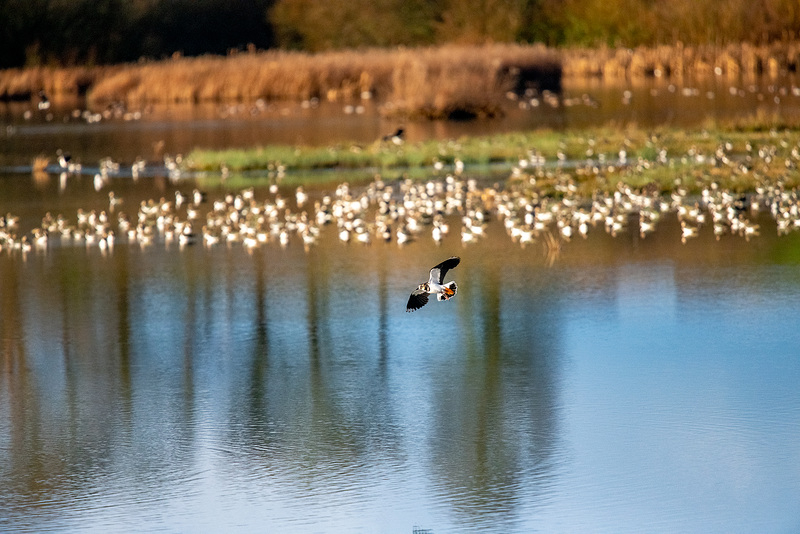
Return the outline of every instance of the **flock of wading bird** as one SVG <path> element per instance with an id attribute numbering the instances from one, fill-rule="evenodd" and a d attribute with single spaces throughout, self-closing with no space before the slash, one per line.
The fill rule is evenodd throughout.
<path id="1" fill-rule="evenodd" d="M 675 170 L 675 187 L 668 195 L 653 187 L 636 189 L 622 183 L 623 169 L 629 172 L 671 163 L 663 149 L 655 161 L 628 158 L 623 148 L 613 158 L 596 158 L 573 168 L 565 164 L 563 156 L 551 164 L 533 150 L 516 164 L 503 184 L 484 185 L 478 179 L 466 177 L 463 163 L 435 171 L 442 174 L 422 182 L 405 179 L 386 181 L 377 176 L 367 185 L 356 188 L 344 182 L 328 193 L 309 193 L 302 187 L 279 187 L 280 173 L 266 190 L 250 188 L 212 198 L 198 189 L 181 191 L 178 179 L 173 197 L 142 201 L 129 215 L 123 200 L 110 190 L 107 209 L 81 210 L 72 218 L 47 212 L 39 225 L 29 231 L 20 231 L 19 218 L 10 213 L 0 217 L 0 250 L 11 252 L 45 251 L 53 245 L 82 244 L 108 251 L 121 242 L 146 247 L 156 245 L 241 246 L 250 251 L 272 243 L 285 247 L 295 242 L 311 248 L 325 234 L 346 243 L 394 242 L 400 246 L 413 240 L 429 239 L 438 245 L 450 234 L 466 246 L 484 238 L 489 224 L 502 224 L 509 237 L 523 247 L 539 240 L 547 253 L 558 251 L 563 243 L 602 230 L 612 235 L 632 232 L 643 238 L 656 230 L 664 213 L 677 214 L 682 243 L 695 237 L 707 226 L 718 239 L 728 235 L 749 239 L 761 233 L 755 217 L 765 211 L 773 215 L 779 235 L 800 229 L 800 195 L 786 183 L 800 162 L 800 146 L 783 147 L 788 156 L 779 156 L 777 146 L 748 147 L 746 155 L 733 156 L 731 144 L 722 142 L 712 154 L 704 155 L 693 149 L 679 159 L 692 166 Z M 754 179 L 755 189 L 747 194 L 735 193 L 712 179 L 713 170 L 722 167 L 732 174 L 769 175 L 773 178 Z M 589 180 L 619 183 L 608 191 L 597 190 L 589 196 L 578 194 Z M 768 174 L 769 167 L 780 167 L 781 172 Z M 322 234 L 326 226 L 336 231 Z"/>

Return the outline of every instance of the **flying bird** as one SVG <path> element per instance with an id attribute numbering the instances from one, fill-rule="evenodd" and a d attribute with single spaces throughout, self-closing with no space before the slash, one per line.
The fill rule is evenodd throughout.
<path id="1" fill-rule="evenodd" d="M 428 282 L 419 285 L 417 289 L 412 292 L 407 304 L 406 312 L 412 312 L 422 307 L 428 302 L 429 296 L 435 294 L 438 301 L 448 300 L 457 294 L 457 286 L 454 280 L 444 284 L 444 277 L 449 270 L 455 268 L 460 262 L 460 257 L 452 257 L 431 268 Z"/>

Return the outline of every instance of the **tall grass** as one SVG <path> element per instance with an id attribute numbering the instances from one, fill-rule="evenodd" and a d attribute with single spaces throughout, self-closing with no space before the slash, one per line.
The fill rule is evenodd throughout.
<path id="1" fill-rule="evenodd" d="M 36 67 L 24 69 L 9 69 L 0 71 L 0 100 L 7 99 L 27 99 L 43 90 L 48 95 L 57 97 L 81 95 L 86 93 L 98 80 L 121 68 L 113 67 L 76 67 L 62 68 Z"/>
<path id="2" fill-rule="evenodd" d="M 563 70 L 564 76 L 597 77 L 614 80 L 619 79 L 656 76 L 678 79 L 686 77 L 701 77 L 711 75 L 721 75 L 730 77 L 767 75 L 775 76 L 784 72 L 800 72 L 800 41 L 792 40 L 756 46 L 748 43 L 730 44 L 723 46 L 708 45 L 690 46 L 683 45 L 629 48 L 575 48 L 562 51 Z"/>
<path id="3" fill-rule="evenodd" d="M 540 46 L 488 45 L 413 49 L 380 49 L 328 52 L 319 54 L 279 51 L 174 59 L 103 68 L 14 70 L 0 72 L 0 96 L 32 95 L 41 88 L 55 92 L 77 92 L 86 88 L 89 100 L 95 103 L 122 101 L 134 105 L 153 103 L 235 102 L 320 99 L 338 101 L 377 98 L 387 104 L 384 109 L 387 114 L 420 115 L 434 118 L 497 114 L 505 91 L 529 84 L 558 84 L 561 69 L 558 53 Z"/>
<path id="4" fill-rule="evenodd" d="M 560 83 L 560 62 L 556 53 L 541 47 L 522 47 L 514 45 L 495 45 L 480 48 L 450 46 L 429 49 L 400 51 L 395 54 L 392 75 L 392 89 L 389 96 L 393 112 L 405 115 L 419 115 L 431 118 L 469 118 L 479 116 L 493 116 L 500 113 L 502 101 L 508 91 L 523 88 L 527 84 L 548 88 Z"/>
<path id="5" fill-rule="evenodd" d="M 377 98 L 385 114 L 437 118 L 463 118 L 498 115 L 508 90 L 521 94 L 528 88 L 557 90 L 563 77 L 598 77 L 614 81 L 657 76 L 679 79 L 709 75 L 734 77 L 768 75 L 800 71 L 800 41 L 785 41 L 761 46 L 745 44 L 719 46 L 662 46 L 651 48 L 548 49 L 544 47 L 504 44 L 334 51 L 315 54 L 281 51 L 239 53 L 228 56 L 177 57 L 166 60 L 123 65 L 92 67 L 11 69 L 0 72 L 0 99 L 29 99 L 43 89 L 51 96 L 86 94 L 92 103 L 125 102 L 134 107 L 155 103 L 240 102 L 317 99 L 331 101 L 352 101 L 364 98 Z"/>
<path id="6" fill-rule="evenodd" d="M 253 54 L 240 54 L 229 58 L 213 57 L 182 59 L 131 66 L 99 80 L 90 92 L 90 99 L 100 102 L 118 100 L 139 104 L 151 102 L 184 102 L 324 99 L 330 101 L 344 101 L 375 97 L 388 104 L 384 107 L 386 114 L 417 115 L 435 118 L 497 114 L 504 93 L 519 84 L 521 74 L 535 83 L 548 77 L 560 79 L 560 67 L 557 54 L 544 48 L 512 45 L 495 45 L 480 47 L 456 47 L 328 52 L 320 54 L 278 51 Z"/>

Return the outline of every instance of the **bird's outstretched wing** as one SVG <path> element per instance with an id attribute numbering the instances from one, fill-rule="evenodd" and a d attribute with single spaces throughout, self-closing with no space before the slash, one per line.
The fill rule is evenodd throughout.
<path id="1" fill-rule="evenodd" d="M 442 284 L 445 276 L 448 271 L 456 267 L 460 262 L 460 257 L 451 257 L 437 265 L 430 270 L 430 281 Z"/>
<path id="2" fill-rule="evenodd" d="M 423 290 L 418 289 L 413 292 L 409 298 L 406 311 L 409 312 L 415 311 L 425 305 L 428 301 L 428 293 Z"/>

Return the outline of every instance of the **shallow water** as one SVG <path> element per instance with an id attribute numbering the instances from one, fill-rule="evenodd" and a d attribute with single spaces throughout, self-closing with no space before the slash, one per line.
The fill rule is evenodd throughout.
<path id="1" fill-rule="evenodd" d="M 437 248 L 428 236 L 407 244 L 342 245 L 331 227 L 308 252 L 295 239 L 285 248 L 270 244 L 249 253 L 239 246 L 130 246 L 121 241 L 110 253 L 83 246 L 52 246 L 46 251 L 0 252 L 0 530 L 108 532 L 141 531 L 411 532 L 416 527 L 442 532 L 792 532 L 800 528 L 800 399 L 796 386 L 800 377 L 800 259 L 796 234 L 778 238 L 766 219 L 760 237 L 749 241 L 728 235 L 716 242 L 709 229 L 682 246 L 674 218 L 644 240 L 626 232 L 614 238 L 600 231 L 564 244 L 560 256 L 549 261 L 538 242 L 523 249 L 509 240 L 498 222 L 490 224 L 488 237 L 466 247 L 452 234 Z M 108 200 L 83 176 L 64 188 L 5 175 L 0 212 L 13 211 L 29 226 L 48 209 L 95 208 Z M 459 295 L 449 302 L 432 302 L 414 314 L 404 313 L 408 292 L 424 279 L 430 266 L 453 253 L 463 262 L 447 276 L 459 282 Z M 198 185 L 154 179 L 115 187 L 128 205 Z M 208 188 L 212 198 L 224 195 L 226 186 Z"/>
<path id="2" fill-rule="evenodd" d="M 128 165 L 138 158 L 160 162 L 164 154 L 185 154 L 196 148 L 250 147 L 269 144 L 322 146 L 333 143 L 370 144 L 403 125 L 409 142 L 539 129 L 577 129 L 600 125 L 637 125 L 645 129 L 661 125 L 693 127 L 757 118 L 768 123 L 775 116 L 794 124 L 800 117 L 800 82 L 794 74 L 775 78 L 733 79 L 718 77 L 700 81 L 671 82 L 659 79 L 644 80 L 632 85 L 606 83 L 590 80 L 565 80 L 561 95 L 537 95 L 508 102 L 501 118 L 467 121 L 406 121 L 382 118 L 378 102 L 304 104 L 279 102 L 261 110 L 252 104 L 240 105 L 151 106 L 141 111 L 141 118 L 130 120 L 111 114 L 94 124 L 72 113 L 85 111 L 86 102 L 66 102 L 42 113 L 33 103 L 0 103 L 0 166 L 29 165 L 35 156 L 46 156 L 55 165 L 57 148 L 69 152 L 75 160 L 88 167 L 95 167 L 102 158 L 111 157 Z M 103 113 L 104 109 L 91 109 L 95 113 Z"/>

